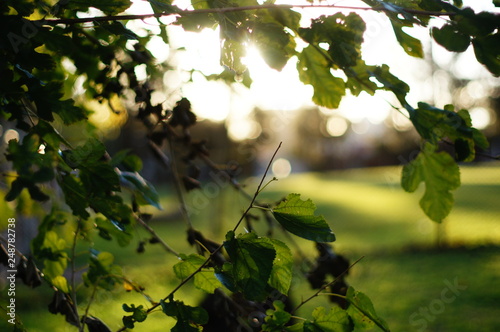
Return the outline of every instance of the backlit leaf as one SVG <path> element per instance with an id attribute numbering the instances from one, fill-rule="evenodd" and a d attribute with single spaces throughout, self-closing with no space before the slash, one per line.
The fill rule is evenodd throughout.
<path id="1" fill-rule="evenodd" d="M 83 278 L 87 286 L 93 285 L 97 285 L 107 290 L 111 290 L 116 284 L 121 282 L 121 279 L 119 277 L 122 273 L 120 266 L 113 264 L 114 260 L 114 256 L 108 252 L 92 252 L 89 263 L 89 268 L 87 272 L 83 274 Z"/>
<path id="2" fill-rule="evenodd" d="M 272 269 L 271 274 L 269 280 L 269 285 L 277 290 L 281 293 L 287 295 L 292 281 L 293 256 L 291 251 L 286 244 L 278 240 L 274 239 L 269 239 L 273 246 L 276 252 L 276 256 L 274 260 Z"/>
<path id="3" fill-rule="evenodd" d="M 468 155 L 462 156 L 460 160 L 471 161 L 475 158 L 475 145 L 483 148 L 487 148 L 487 142 L 483 135 L 476 129 L 471 127 L 472 123 L 469 114 L 466 110 L 462 110 L 455 112 L 452 105 L 448 105 L 443 109 L 436 108 L 425 103 L 419 103 L 417 109 L 410 113 L 410 119 L 421 137 L 432 142 L 433 144 L 437 144 L 441 140 L 445 138 L 452 140 L 454 142 L 457 140 L 464 140 L 468 145 Z"/>
<path id="4" fill-rule="evenodd" d="M 329 311 L 323 307 L 316 307 L 312 313 L 313 323 L 315 327 L 319 328 L 319 331 L 330 332 L 349 332 L 353 330 L 352 324 L 346 311 L 340 308 L 335 306 L 336 307 L 331 307 Z"/>
<path id="5" fill-rule="evenodd" d="M 289 194 L 286 199 L 273 208 L 272 212 L 277 221 L 288 231 L 298 236 L 312 241 L 321 242 L 331 242 L 335 241 L 335 236 L 323 216 L 315 216 L 316 205 L 310 200 L 304 201 L 300 199 L 300 194 Z"/>
<path id="6" fill-rule="evenodd" d="M 450 213 L 454 200 L 450 191 L 460 187 L 460 174 L 458 166 L 451 156 L 445 152 L 436 152 L 436 147 L 427 142 L 423 149 L 415 159 L 403 167 L 402 182 L 403 189 L 409 192 L 415 191 L 420 183 L 424 182 L 426 187 L 424 195 L 420 201 L 420 206 L 428 217 L 434 221 L 440 222 Z"/>
<path id="7" fill-rule="evenodd" d="M 270 309 L 266 311 L 265 323 L 262 326 L 262 331 L 271 332 L 280 332 L 285 330 L 285 324 L 287 324 L 291 318 L 291 314 L 285 310 L 285 306 L 283 302 L 277 300 L 273 302 L 274 310 Z"/>
<path id="8" fill-rule="evenodd" d="M 475 38 L 473 41 L 474 52 L 478 61 L 484 65 L 496 77 L 500 76 L 500 33 L 498 32 L 494 34 L 483 37 Z"/>
<path id="9" fill-rule="evenodd" d="M 86 198 L 87 193 L 80 181 L 72 174 L 67 174 L 59 178 L 58 182 L 60 186 L 63 191 L 65 200 L 68 205 L 72 210 L 74 215 L 79 216 L 84 219 L 86 219 L 90 216 L 87 210 L 88 206 L 88 202 Z"/>
<path id="10" fill-rule="evenodd" d="M 201 266 L 206 262 L 206 258 L 200 255 L 192 254 L 188 256 L 182 255 L 182 261 L 174 265 L 173 269 L 177 277 L 183 280 L 185 279 L 197 270 Z M 215 275 L 213 268 L 204 268 L 194 275 L 194 283 L 195 287 L 204 291 L 211 294 L 218 288 L 222 287 L 222 285 Z"/>
<path id="11" fill-rule="evenodd" d="M 241 58 L 246 55 L 245 46 L 241 43 L 237 41 L 230 39 L 226 39 L 222 44 L 220 61 L 221 65 L 225 66 L 232 70 L 238 75 L 242 74 L 247 70 L 246 66 L 242 63 Z"/>
<path id="12" fill-rule="evenodd" d="M 423 58 L 423 50 L 422 45 L 420 40 L 410 35 L 403 31 L 403 26 L 400 22 L 392 20 L 391 22 L 397 40 L 401 46 L 407 54 L 414 57 Z"/>
<path id="13" fill-rule="evenodd" d="M 231 261 L 231 270 L 235 285 L 245 296 L 248 300 L 264 300 L 267 295 L 266 290 L 273 266 L 273 263 L 276 256 L 276 251 L 268 239 L 259 237 L 253 233 L 249 233 L 234 237 L 234 232 L 229 232 L 224 243 L 224 247 L 228 254 Z"/>
<path id="14" fill-rule="evenodd" d="M 356 291 L 351 287 L 349 287 L 346 297 L 350 305 L 347 309 L 347 313 L 354 323 L 356 327 L 358 327 L 366 329 L 374 327 L 375 325 L 384 331 L 389 331 L 389 329 L 386 322 L 377 315 L 371 301 L 364 293 Z"/>
<path id="15" fill-rule="evenodd" d="M 201 325 L 206 324 L 209 318 L 206 310 L 200 307 L 193 307 L 185 304 L 181 301 L 174 301 L 172 297 L 166 301 L 162 300 L 160 302 L 163 312 L 167 315 L 171 317 L 175 317 L 177 321 L 176 325 L 170 331 L 177 332 L 196 332 L 201 331 Z"/>
<path id="16" fill-rule="evenodd" d="M 448 50 L 454 52 L 464 52 L 469 47 L 470 43 L 470 36 L 459 31 L 450 24 L 446 24 L 441 28 L 434 27 L 432 30 L 432 36 L 437 42 Z"/>
<path id="17" fill-rule="evenodd" d="M 285 66 L 289 59 L 295 52 L 295 42 L 291 35 L 283 30 L 283 26 L 275 23 L 259 23 L 261 24 L 256 24 L 252 32 L 252 39 L 260 51 L 263 58 L 270 67 L 279 71 Z"/>
<path id="18" fill-rule="evenodd" d="M 324 56 L 317 49 L 312 46 L 308 46 L 299 54 L 297 66 L 300 80 L 305 84 L 311 84 L 314 90 L 313 101 L 318 105 L 333 109 L 338 107 L 342 98 L 345 94 L 345 83 L 341 78 L 335 77 L 330 73 L 330 65 Z"/>

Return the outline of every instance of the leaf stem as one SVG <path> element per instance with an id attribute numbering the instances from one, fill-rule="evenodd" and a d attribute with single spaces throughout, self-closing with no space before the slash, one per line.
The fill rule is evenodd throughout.
<path id="1" fill-rule="evenodd" d="M 166 251 L 176 256 L 176 257 L 180 258 L 180 254 L 178 253 L 172 248 L 158 235 L 154 229 L 150 227 L 147 223 L 138 216 L 134 214 L 133 215 L 137 222 L 143 227 L 152 235 L 156 238 Z"/>
<path id="2" fill-rule="evenodd" d="M 260 190 L 259 193 L 263 191 L 269 184 L 275 181 L 277 181 L 279 180 L 275 177 L 274 177 L 266 183 Z"/>
<path id="3" fill-rule="evenodd" d="M 258 205 L 253 205 L 252 208 L 258 209 L 264 211 L 266 211 L 267 212 L 272 210 L 269 208 Z"/>

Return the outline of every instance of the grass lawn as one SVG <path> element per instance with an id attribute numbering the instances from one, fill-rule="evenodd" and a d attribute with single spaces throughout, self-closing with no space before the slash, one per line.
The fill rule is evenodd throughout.
<path id="1" fill-rule="evenodd" d="M 433 250 L 436 240 L 437 226 L 426 218 L 419 208 L 418 203 L 424 188 L 413 194 L 404 193 L 399 186 L 400 168 L 395 167 L 355 170 L 317 174 L 310 173 L 298 174 L 270 184 L 259 198 L 263 201 L 275 202 L 291 192 L 301 193 L 303 199 L 311 198 L 329 222 L 337 237 L 334 248 L 352 261 L 365 256 L 350 272 L 347 281 L 358 290 L 367 294 L 372 300 L 378 313 L 387 320 L 392 331 L 500 331 L 500 166 L 462 167 L 462 187 L 455 192 L 456 203 L 453 211 L 439 230 L 453 249 Z M 134 244 L 123 250 L 112 244 L 106 249 L 112 252 L 128 277 L 146 286 L 146 293 L 156 299 L 163 297 L 179 283 L 170 268 L 177 260 L 163 251 L 157 246 L 147 246 L 144 254 L 136 254 Z M 192 215 L 195 227 L 205 230 L 207 235 L 219 240 L 238 219 L 249 201 L 228 187 L 208 201 L 194 191 L 187 198 L 189 206 L 207 207 Z M 51 296 L 50 291 L 33 294 L 20 287 L 18 313 L 30 332 L 52 331 L 56 332 L 77 331 L 64 323 L 63 317 L 47 314 L 45 310 Z M 113 331 L 118 330 L 123 313 L 121 303 L 149 305 L 139 294 L 118 290 L 111 295 L 99 294 L 89 312 L 104 320 Z M 159 212 L 151 224 L 166 241 L 179 252 L 189 253 L 193 251 L 186 245 L 183 223 L 165 220 L 164 215 L 175 210 L 174 197 L 165 195 L 163 212 Z M 134 331 L 168 331 L 174 322 L 159 312 L 152 315 L 143 323 L 137 324 Z M 295 302 L 311 293 L 299 275 L 291 290 Z M 203 294 L 198 291 L 186 288 L 177 296 L 194 305 Z M 325 297 L 319 297 L 304 306 L 304 316 L 318 305 L 330 305 Z M 304 253 L 314 255 L 314 247 L 310 242 L 294 237 L 295 241 Z M 247 181 L 250 187 L 255 186 L 257 179 Z M 256 227 L 263 232 L 266 227 Z M 86 303 L 80 303 L 84 311 Z"/>

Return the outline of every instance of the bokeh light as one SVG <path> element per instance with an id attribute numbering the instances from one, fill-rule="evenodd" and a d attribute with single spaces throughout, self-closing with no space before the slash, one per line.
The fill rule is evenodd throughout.
<path id="1" fill-rule="evenodd" d="M 275 160 L 272 165 L 272 171 L 275 177 L 279 179 L 288 177 L 290 174 L 292 169 L 291 164 L 288 159 L 282 158 L 278 158 L 280 159 Z"/>

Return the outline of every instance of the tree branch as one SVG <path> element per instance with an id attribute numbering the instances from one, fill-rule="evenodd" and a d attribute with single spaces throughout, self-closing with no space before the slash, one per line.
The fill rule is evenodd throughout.
<path id="1" fill-rule="evenodd" d="M 177 15 L 180 16 L 185 16 L 197 14 L 221 14 L 231 12 L 235 12 L 257 10 L 280 9 L 288 9 L 299 8 L 303 9 L 312 8 L 325 8 L 340 9 L 385 12 L 390 12 L 391 10 L 385 7 L 364 7 L 350 6 L 328 5 L 302 5 L 272 4 L 266 4 L 262 5 L 242 6 L 234 7 L 214 8 L 190 10 L 178 10 L 171 12 L 134 15 L 117 15 L 77 18 L 46 19 L 33 21 L 33 23 L 43 25 L 48 25 L 52 26 L 60 24 L 65 24 L 70 25 L 83 23 L 128 20 L 141 20 L 149 18 L 158 18 Z M 412 9 L 408 8 L 403 8 L 404 12 L 415 15 L 432 16 L 452 16 L 457 14 L 453 12 L 429 11 Z"/>

